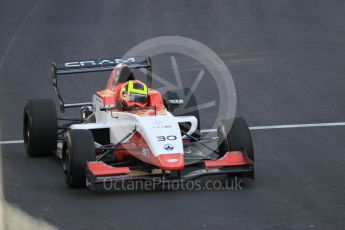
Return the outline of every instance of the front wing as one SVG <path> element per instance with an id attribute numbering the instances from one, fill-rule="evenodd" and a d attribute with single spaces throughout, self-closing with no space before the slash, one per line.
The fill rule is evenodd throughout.
<path id="1" fill-rule="evenodd" d="M 222 158 L 214 160 L 203 160 L 196 166 L 186 166 L 184 170 L 179 171 L 177 174 L 172 171 L 167 171 L 153 168 L 149 170 L 140 170 L 125 166 L 119 167 L 114 167 L 106 164 L 100 161 L 88 162 L 86 172 L 86 185 L 92 190 L 97 190 L 100 188 L 109 187 L 108 185 L 115 182 L 119 182 L 134 180 L 145 180 L 162 181 L 167 182 L 178 179 L 182 183 L 202 177 L 213 175 L 224 175 L 249 177 L 254 179 L 254 168 L 253 161 L 249 160 L 244 152 L 238 151 L 233 151 L 225 154 Z"/>

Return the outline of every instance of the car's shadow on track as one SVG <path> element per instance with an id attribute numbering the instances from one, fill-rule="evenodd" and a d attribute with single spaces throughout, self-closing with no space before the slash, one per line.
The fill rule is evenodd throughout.
<path id="1" fill-rule="evenodd" d="M 2 147 L 2 168 L 4 180 L 4 188 L 5 194 L 14 193 L 18 192 L 22 189 L 37 191 L 38 194 L 52 189 L 56 191 L 60 191 L 71 195 L 86 196 L 92 195 L 101 196 L 120 196 L 135 195 L 153 193 L 174 193 L 187 192 L 200 193 L 210 191 L 222 191 L 237 192 L 243 190 L 251 189 L 254 182 L 250 179 L 234 177 L 229 178 L 225 175 L 212 176 L 208 176 L 182 183 L 178 181 L 174 181 L 170 183 L 160 183 L 144 181 L 135 181 L 124 183 L 120 181 L 109 185 L 100 185 L 95 192 L 87 188 L 75 189 L 71 189 L 65 184 L 61 160 L 55 156 L 32 158 L 28 157 L 24 152 L 22 145 L 10 145 Z"/>
<path id="2" fill-rule="evenodd" d="M 160 184 L 152 182 L 144 181 L 130 181 L 124 182 L 119 181 L 118 183 L 109 185 L 109 184 L 100 185 L 94 190 L 90 190 L 90 193 L 99 196 L 122 196 L 143 194 L 154 193 L 173 193 L 188 192 L 199 193 L 213 191 L 218 191 L 239 192 L 243 190 L 251 189 L 253 182 L 251 179 L 235 177 L 220 176 L 216 176 L 210 177 L 211 176 L 186 182 L 175 182 Z"/>

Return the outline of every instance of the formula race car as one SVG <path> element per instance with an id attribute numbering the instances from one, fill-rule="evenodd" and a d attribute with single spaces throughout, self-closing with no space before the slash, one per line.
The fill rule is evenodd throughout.
<path id="1" fill-rule="evenodd" d="M 231 176 L 240 176 L 254 179 L 254 152 L 250 132 L 244 119 L 240 117 L 224 119 L 218 127 L 216 136 L 211 138 L 202 138 L 199 119 L 198 109 L 190 110 L 184 108 L 197 108 L 196 99 L 189 88 L 169 91 L 163 94 L 151 88 L 152 78 L 151 58 L 145 56 L 139 57 L 103 59 L 84 61 L 67 62 L 62 64 L 52 64 L 52 73 L 53 85 L 58 97 L 60 108 L 62 114 L 69 108 L 80 108 L 81 115 L 77 117 L 58 116 L 54 102 L 49 99 L 41 99 L 29 100 L 25 106 L 23 119 L 23 129 L 24 143 L 27 154 L 31 157 L 38 157 L 56 154 L 62 161 L 66 184 L 72 188 L 88 187 L 93 189 L 115 181 L 142 180 L 153 180 L 157 178 L 163 178 L 167 180 L 177 179 L 183 183 L 203 176 L 223 174 Z M 106 87 L 93 95 L 92 102 L 65 104 L 58 88 L 58 77 L 69 74 L 96 72 L 111 71 Z M 146 83 L 137 80 L 134 74 L 134 69 L 140 69 L 146 72 Z M 215 141 L 218 147 L 212 149 L 208 144 Z"/>

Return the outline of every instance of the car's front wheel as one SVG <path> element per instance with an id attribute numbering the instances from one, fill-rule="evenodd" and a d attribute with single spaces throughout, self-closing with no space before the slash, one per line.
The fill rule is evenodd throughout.
<path id="1" fill-rule="evenodd" d="M 218 132 L 218 151 L 219 157 L 224 156 L 227 152 L 232 151 L 244 151 L 247 155 L 248 158 L 254 162 L 254 150 L 251 136 L 249 128 L 244 118 L 240 117 L 236 117 L 233 119 L 224 119 L 221 123 L 217 130 Z M 254 170 L 244 173 L 238 175 L 242 176 L 247 177 L 254 179 Z"/>
<path id="2" fill-rule="evenodd" d="M 221 123 L 217 130 L 219 139 L 218 146 L 218 151 L 220 156 L 223 156 L 226 152 L 231 151 L 246 151 L 248 158 L 254 161 L 254 150 L 251 136 L 249 128 L 244 118 L 240 117 L 236 117 L 233 119 L 224 119 Z"/>
<path id="3" fill-rule="evenodd" d="M 71 130 L 66 133 L 64 138 L 63 147 L 62 160 L 63 168 L 65 176 L 65 181 L 68 186 L 72 188 L 78 188 L 85 187 L 86 183 L 85 173 L 88 160 L 89 161 L 95 161 L 96 159 L 94 140 L 91 131 L 87 130 Z"/>

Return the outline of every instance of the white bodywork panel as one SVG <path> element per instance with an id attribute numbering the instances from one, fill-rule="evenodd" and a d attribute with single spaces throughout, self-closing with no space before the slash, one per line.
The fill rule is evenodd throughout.
<path id="1" fill-rule="evenodd" d="M 70 127 L 72 129 L 90 129 L 109 128 L 110 138 L 110 142 L 114 144 L 120 141 L 135 129 L 142 135 L 151 150 L 153 155 L 157 157 L 162 154 L 169 154 L 184 153 L 180 128 L 178 123 L 183 122 L 188 122 L 192 125 L 187 135 L 194 133 L 197 127 L 197 119 L 193 116 L 185 116 L 175 117 L 169 112 L 167 110 L 165 115 L 143 116 L 127 112 L 103 111 L 99 110 L 103 104 L 102 99 L 95 95 L 93 97 L 93 104 L 95 109 L 96 119 L 96 123 L 80 124 L 75 124 Z M 167 144 L 174 147 L 173 149 L 165 148 Z M 125 142 L 128 141 L 129 137 Z"/>

